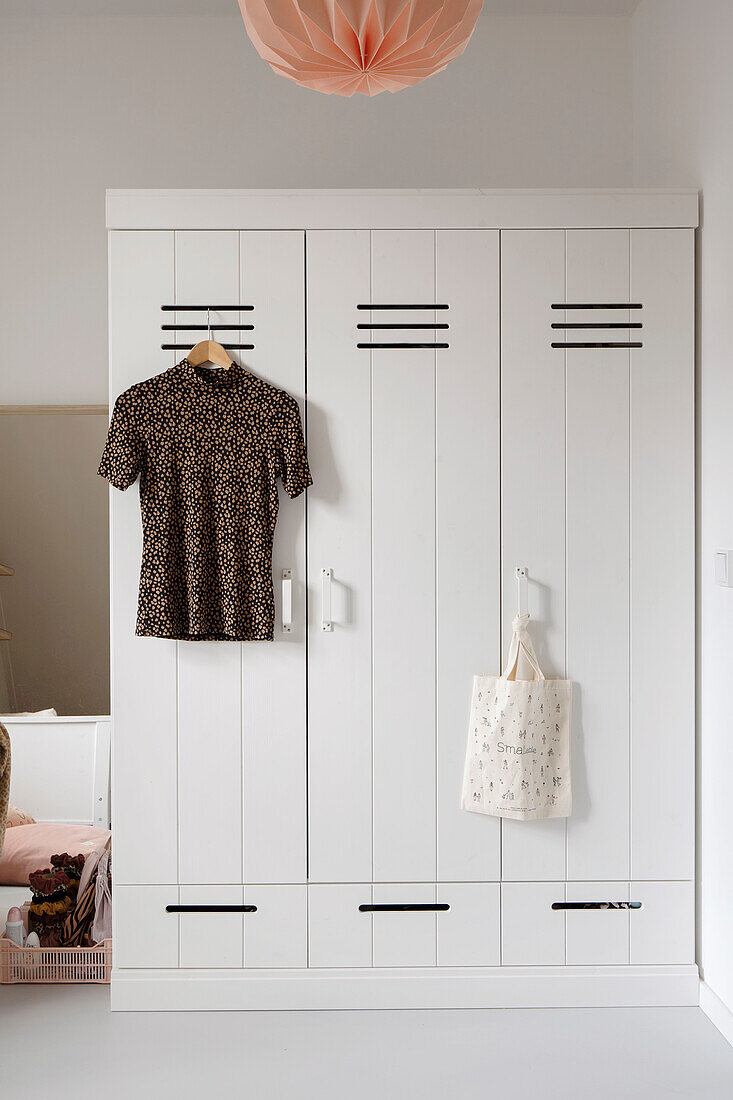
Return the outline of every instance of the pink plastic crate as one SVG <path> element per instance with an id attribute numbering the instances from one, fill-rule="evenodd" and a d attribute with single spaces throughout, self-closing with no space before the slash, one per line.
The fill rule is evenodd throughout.
<path id="1" fill-rule="evenodd" d="M 8 938 L 0 938 L 0 984 L 25 983 L 100 983 L 109 984 L 112 966 L 112 940 L 107 938 L 102 944 L 89 948 L 20 948 Z"/>

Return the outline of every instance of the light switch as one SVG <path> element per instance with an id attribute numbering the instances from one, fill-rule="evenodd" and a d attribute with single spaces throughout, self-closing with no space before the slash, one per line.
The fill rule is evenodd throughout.
<path id="1" fill-rule="evenodd" d="M 730 560 L 731 550 L 716 550 L 714 556 L 714 561 L 715 581 L 717 585 L 725 587 L 733 587 L 733 576 L 731 575 Z"/>

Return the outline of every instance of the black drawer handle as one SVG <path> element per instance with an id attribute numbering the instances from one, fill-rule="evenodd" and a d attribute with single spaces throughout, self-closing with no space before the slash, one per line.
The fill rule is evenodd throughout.
<path id="1" fill-rule="evenodd" d="M 587 902 L 577 901 L 575 902 L 558 902 L 552 903 L 551 909 L 556 910 L 629 910 L 642 908 L 642 903 L 635 901 L 627 901 Z"/>
<path id="2" fill-rule="evenodd" d="M 172 904 L 166 906 L 166 912 L 171 913 L 253 913 L 257 911 L 257 906 L 253 905 L 199 905 Z"/>
<path id="3" fill-rule="evenodd" d="M 396 904 L 363 904 L 359 905 L 359 911 L 367 913 L 382 912 L 441 912 L 450 910 L 450 905 L 446 903 L 400 903 Z"/>

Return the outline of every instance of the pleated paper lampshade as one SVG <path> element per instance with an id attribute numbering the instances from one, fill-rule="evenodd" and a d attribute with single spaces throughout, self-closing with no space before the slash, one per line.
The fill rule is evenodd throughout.
<path id="1" fill-rule="evenodd" d="M 350 96 L 357 92 L 371 96 L 387 90 L 394 92 L 416 84 L 446 67 L 450 61 L 462 54 L 475 27 L 483 0 L 238 0 L 247 31 L 260 56 L 278 73 L 301 85 L 328 94 Z"/>

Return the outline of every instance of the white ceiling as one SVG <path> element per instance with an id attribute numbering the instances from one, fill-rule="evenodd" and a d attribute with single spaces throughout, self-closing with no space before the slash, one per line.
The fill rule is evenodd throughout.
<path id="1" fill-rule="evenodd" d="M 238 11 L 237 0 L 0 0 L 0 14 L 11 15 L 127 15 L 226 14 Z M 641 0 L 484 0 L 483 12 L 490 14 L 515 15 L 526 14 L 631 14 Z"/>

